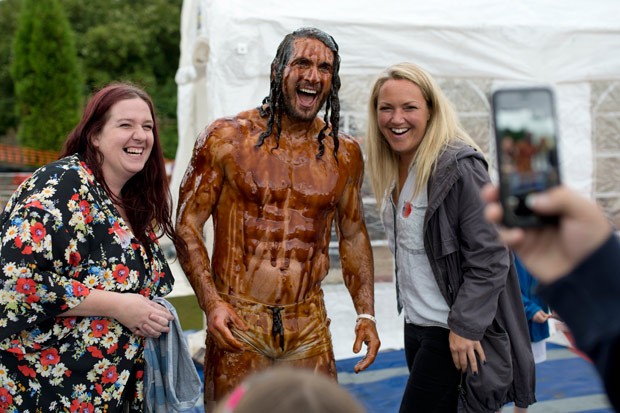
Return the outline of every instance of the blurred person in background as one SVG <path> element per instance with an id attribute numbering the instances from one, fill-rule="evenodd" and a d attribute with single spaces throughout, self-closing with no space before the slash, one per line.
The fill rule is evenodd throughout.
<path id="1" fill-rule="evenodd" d="M 366 409 L 345 389 L 324 375 L 317 375 L 310 370 L 299 368 L 281 367 L 277 366 L 249 376 L 231 392 L 232 393 L 217 405 L 216 413 L 292 413 L 365 413 Z"/>

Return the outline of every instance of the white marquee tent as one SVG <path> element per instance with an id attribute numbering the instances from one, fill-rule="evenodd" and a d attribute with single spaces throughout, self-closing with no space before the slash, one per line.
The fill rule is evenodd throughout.
<path id="1" fill-rule="evenodd" d="M 454 103 L 468 132 L 492 155 L 488 94 L 495 86 L 539 83 L 550 84 L 555 88 L 561 129 L 560 158 L 564 181 L 600 202 L 620 226 L 620 107 L 620 0 L 465 0 L 434 0 L 424 2 L 409 0 L 184 0 L 181 26 L 182 34 L 180 63 L 176 78 L 178 89 L 179 144 L 172 179 L 172 188 L 175 198 L 198 133 L 214 119 L 257 106 L 268 93 L 270 65 L 279 43 L 286 34 L 300 27 L 315 26 L 333 35 L 341 49 L 341 129 L 363 140 L 367 99 L 374 77 L 387 66 L 404 61 L 412 61 L 426 68 L 437 78 L 448 96 Z M 377 308 L 384 348 L 400 346 L 403 339 L 393 332 L 401 330 L 402 322 L 395 317 L 393 289 L 390 285 L 390 294 L 379 288 Z M 331 316 L 336 318 L 336 325 L 345 325 L 350 321 L 339 321 L 341 310 L 329 308 Z M 179 294 L 192 294 L 188 286 L 177 282 Z M 339 305 L 342 291 L 336 290 L 334 302 Z M 339 339 L 335 342 L 350 346 L 351 339 Z M 337 353 L 339 357 L 350 356 L 348 348 Z M 349 304 L 349 319 L 355 319 Z"/>
<path id="2" fill-rule="evenodd" d="M 595 0 L 588 2 L 573 0 L 473 0 L 469 1 L 439 0 L 424 2 L 401 0 L 290 0 L 184 0 L 180 67 L 177 74 L 178 93 L 179 144 L 172 182 L 175 193 L 189 159 L 196 136 L 211 120 L 257 106 L 268 92 L 269 66 L 279 43 L 286 33 L 303 26 L 315 26 L 333 35 L 340 47 L 344 128 L 362 139 L 367 97 L 373 77 L 388 65 L 403 61 L 413 61 L 426 68 L 437 78 L 458 89 L 448 94 L 463 117 L 477 117 L 487 128 L 482 127 L 482 139 L 490 140 L 487 95 L 493 87 L 506 84 L 541 83 L 551 84 L 556 90 L 562 137 L 560 153 L 565 181 L 588 195 L 610 196 L 619 191 L 618 185 L 594 189 L 597 158 L 604 164 L 609 155 L 620 156 L 620 145 L 614 133 L 619 131 L 620 87 L 616 87 L 620 77 L 620 3 L 616 0 Z M 594 131 L 597 127 L 610 140 L 602 154 L 595 151 Z M 347 119 L 352 119 L 358 129 L 348 127 Z M 596 116 L 603 116 L 608 122 L 597 123 Z M 472 92 L 476 97 L 478 106 L 472 106 Z M 459 95 L 467 95 L 466 101 L 459 101 Z"/>

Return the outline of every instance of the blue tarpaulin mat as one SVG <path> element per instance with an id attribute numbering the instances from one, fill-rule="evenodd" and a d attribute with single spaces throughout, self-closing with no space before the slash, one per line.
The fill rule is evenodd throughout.
<path id="1" fill-rule="evenodd" d="M 592 365 L 573 351 L 565 347 L 547 343 L 548 357 L 547 361 L 536 365 L 537 384 L 536 389 L 537 403 L 528 408 L 528 413 L 566 413 L 570 412 L 589 413 L 613 413 L 604 394 L 602 384 Z M 403 350 L 381 351 L 374 363 L 365 371 L 358 374 L 353 373 L 353 368 L 361 357 L 340 360 L 336 362 L 340 384 L 348 390 L 364 404 L 370 413 L 389 413 L 398 412 L 401 398 L 408 376 Z M 204 413 L 203 405 L 195 407 L 192 413 Z M 507 407 L 504 411 L 511 412 L 513 408 Z"/>

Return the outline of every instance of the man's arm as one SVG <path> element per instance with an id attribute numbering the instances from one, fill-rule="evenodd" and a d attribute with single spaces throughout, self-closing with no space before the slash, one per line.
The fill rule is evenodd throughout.
<path id="1" fill-rule="evenodd" d="M 358 144 L 352 143 L 348 145 L 348 149 L 354 151 L 351 163 L 348 167 L 349 180 L 347 183 L 336 213 L 337 227 L 339 238 L 339 250 L 344 281 L 353 301 L 357 314 L 365 314 L 374 316 L 374 264 L 371 246 L 364 219 L 362 202 L 360 193 L 363 174 L 363 161 Z M 376 328 L 375 321 L 368 318 L 359 318 L 355 327 L 356 337 L 353 350 L 357 354 L 361 349 L 362 343 L 366 344 L 368 348 L 367 355 L 354 367 L 355 373 L 364 370 L 374 361 L 380 347 L 380 342 Z"/>
<path id="2" fill-rule="evenodd" d="M 208 133 L 214 128 L 210 127 L 199 136 L 196 142 L 191 160 L 180 187 L 176 226 L 177 233 L 185 243 L 185 251 L 179 254 L 179 261 L 196 295 L 200 306 L 207 316 L 208 331 L 216 341 L 220 347 L 232 351 L 240 349 L 244 346 L 232 336 L 229 325 L 233 324 L 245 331 L 246 326 L 229 304 L 223 301 L 219 295 L 214 281 L 207 249 L 203 239 L 203 227 L 214 209 L 224 184 L 224 172 L 222 162 L 216 156 L 217 137 Z"/>
<path id="3" fill-rule="evenodd" d="M 620 375 L 618 371 L 620 364 L 620 281 L 619 273 L 620 263 L 620 243 L 616 235 L 610 235 L 606 242 L 583 261 L 567 275 L 550 284 L 542 285 L 538 294 L 552 306 L 569 328 L 579 348 L 589 356 L 603 378 L 608 394 L 616 409 L 620 407 Z"/>
<path id="4" fill-rule="evenodd" d="M 207 144 L 207 129 L 201 133 L 196 142 L 191 160 L 180 186 L 176 223 L 176 230 L 185 243 L 186 252 L 179 251 L 179 261 L 197 297 L 199 305 L 204 311 L 208 313 L 208 304 L 219 298 L 210 271 L 210 261 L 207 249 L 203 239 L 203 228 L 210 215 L 222 185 L 223 175 L 220 166 L 215 163 Z"/>
<path id="5" fill-rule="evenodd" d="M 620 264 L 620 245 L 606 216 L 595 203 L 564 186 L 560 186 L 527 199 L 528 206 L 538 214 L 559 216 L 559 224 L 536 228 L 499 228 L 501 239 L 517 252 L 524 265 L 541 284 L 539 293 L 558 313 L 571 330 L 578 346 L 593 360 L 603 378 L 608 395 L 614 407 L 620 410 L 620 308 L 618 298 L 620 291 L 618 268 Z M 485 215 L 489 221 L 497 224 L 501 222 L 503 211 L 498 201 L 498 188 L 489 185 L 483 189 L 482 196 L 488 203 L 485 210 Z"/>

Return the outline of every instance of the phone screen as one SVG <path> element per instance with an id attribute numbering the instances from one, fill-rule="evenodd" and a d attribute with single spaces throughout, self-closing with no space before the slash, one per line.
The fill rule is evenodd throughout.
<path id="1" fill-rule="evenodd" d="M 509 226 L 538 226 L 554 222 L 554 218 L 537 216 L 526 206 L 525 201 L 528 194 L 543 191 L 560 183 L 558 160 L 558 131 L 552 91 L 548 88 L 525 88 L 521 89 L 501 89 L 494 92 L 492 102 L 498 160 L 498 168 L 500 183 L 500 195 L 504 210 L 504 223 Z"/>

